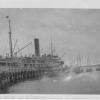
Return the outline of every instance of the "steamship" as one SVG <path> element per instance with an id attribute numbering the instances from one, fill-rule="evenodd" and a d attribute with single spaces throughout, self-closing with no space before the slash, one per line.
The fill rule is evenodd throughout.
<path id="1" fill-rule="evenodd" d="M 28 56 L 22 57 L 17 57 L 17 53 L 19 52 L 30 44 L 32 43 L 30 43 L 24 47 L 19 50 L 18 52 L 14 52 L 14 50 L 12 48 L 12 39 L 11 24 L 10 25 L 11 21 L 9 17 L 10 16 L 5 17 L 8 19 L 9 23 L 9 43 L 10 51 L 10 55 L 7 54 L 6 57 L 2 57 L 1 55 L 0 60 L 0 70 L 2 67 L 2 71 L 4 68 L 4 72 L 6 70 L 12 71 L 10 70 L 24 70 L 29 69 L 40 70 L 44 72 L 44 75 L 49 76 L 57 75 L 55 74 L 62 71 L 64 71 L 63 67 L 64 63 L 59 56 L 53 54 L 52 49 L 51 50 L 51 54 L 47 54 L 49 55 L 45 54 L 41 55 L 40 52 L 39 43 L 39 39 L 37 38 L 34 39 L 35 49 L 35 55 Z"/>

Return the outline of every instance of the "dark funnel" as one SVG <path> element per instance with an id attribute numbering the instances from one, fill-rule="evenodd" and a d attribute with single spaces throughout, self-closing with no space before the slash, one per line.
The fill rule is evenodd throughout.
<path id="1" fill-rule="evenodd" d="M 34 39 L 35 47 L 35 56 L 40 56 L 40 52 L 39 43 L 39 39 L 37 38 Z"/>

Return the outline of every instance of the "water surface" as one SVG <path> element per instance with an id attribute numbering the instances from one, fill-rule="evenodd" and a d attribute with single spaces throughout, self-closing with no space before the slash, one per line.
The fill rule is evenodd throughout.
<path id="1" fill-rule="evenodd" d="M 58 77 L 55 77 L 51 78 L 45 77 L 40 80 L 26 81 L 13 86 L 8 89 L 10 90 L 8 90 L 10 94 L 14 93 L 15 94 L 100 94 L 100 74 L 99 72 L 95 72 L 93 73 L 86 73 L 78 75 L 71 74 L 69 75 L 67 74 L 63 74 Z"/>

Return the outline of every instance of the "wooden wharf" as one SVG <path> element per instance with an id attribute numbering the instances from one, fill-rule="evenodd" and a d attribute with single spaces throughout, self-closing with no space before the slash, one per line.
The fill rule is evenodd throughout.
<path id="1" fill-rule="evenodd" d="M 2 91 L 4 89 L 8 88 L 10 86 L 22 81 L 32 80 L 41 79 L 41 78 L 44 74 L 44 71 L 43 70 L 39 70 L 38 68 L 38 70 L 33 68 L 12 68 L 8 67 L 10 68 L 5 67 L 4 68 L 0 68 L 0 90 Z"/>

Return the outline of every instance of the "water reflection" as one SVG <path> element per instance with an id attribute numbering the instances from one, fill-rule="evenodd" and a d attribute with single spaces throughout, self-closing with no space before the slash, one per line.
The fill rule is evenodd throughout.
<path id="1" fill-rule="evenodd" d="M 67 75 L 68 74 L 63 74 L 58 77 L 49 78 L 47 77 L 42 78 L 44 79 L 38 80 L 28 81 L 20 83 L 9 88 L 9 93 L 21 94 L 25 93 L 26 94 L 99 94 L 100 92 L 100 74 L 93 72 L 95 73 L 90 73 L 86 74 L 86 73 L 78 75 L 73 74 Z"/>

